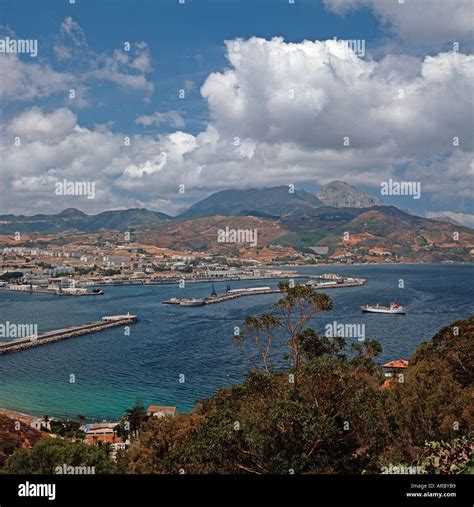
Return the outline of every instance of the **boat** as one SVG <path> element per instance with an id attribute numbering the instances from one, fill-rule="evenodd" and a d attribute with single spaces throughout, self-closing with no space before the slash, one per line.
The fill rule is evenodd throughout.
<path id="1" fill-rule="evenodd" d="M 182 306 L 201 306 L 205 304 L 205 303 L 204 299 L 201 299 L 193 298 L 191 299 L 181 299 L 179 304 Z"/>
<path id="2" fill-rule="evenodd" d="M 178 298 L 174 297 L 168 300 L 163 301 L 164 304 L 180 304 L 180 300 Z"/>
<path id="3" fill-rule="evenodd" d="M 402 306 L 396 303 L 391 302 L 389 307 L 380 305 L 378 303 L 374 307 L 367 304 L 361 307 L 362 312 L 373 313 L 401 314 L 406 314 L 406 309 Z"/>

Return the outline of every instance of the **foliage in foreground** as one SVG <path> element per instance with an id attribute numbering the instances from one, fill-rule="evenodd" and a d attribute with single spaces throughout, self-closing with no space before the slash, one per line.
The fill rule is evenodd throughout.
<path id="1" fill-rule="evenodd" d="M 276 305 L 277 318 L 268 314 L 248 318 L 246 334 L 237 338 L 255 344 L 254 360 L 261 359 L 242 384 L 223 390 L 201 403 L 193 413 L 181 415 L 173 419 L 149 420 L 127 454 L 127 469 L 133 473 L 219 473 L 379 473 L 385 463 L 422 464 L 428 472 L 440 460 L 442 473 L 466 472 L 472 455 L 471 439 L 473 426 L 472 406 L 474 366 L 474 317 L 454 323 L 440 331 L 431 342 L 422 344 L 411 359 L 409 368 L 400 380 L 394 379 L 388 389 L 380 389 L 385 379 L 373 359 L 381 350 L 378 342 L 370 341 L 353 345 L 353 355 L 343 354 L 344 339 L 319 337 L 311 328 L 306 327 L 307 315 L 331 309 L 327 296 L 310 294 L 307 288 L 293 288 L 285 286 L 286 297 Z M 278 339 L 278 329 L 287 329 L 289 370 L 282 373 L 269 364 L 267 348 Z M 462 451 L 449 454 L 446 448 L 459 448 L 459 438 L 465 443 Z"/>

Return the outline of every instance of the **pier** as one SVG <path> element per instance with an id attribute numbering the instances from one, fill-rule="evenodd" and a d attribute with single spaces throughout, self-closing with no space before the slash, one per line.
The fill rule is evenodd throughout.
<path id="1" fill-rule="evenodd" d="M 238 298 L 238 297 L 267 294 L 280 293 L 280 289 L 273 289 L 269 287 L 264 287 L 260 288 L 240 289 L 230 290 L 223 294 L 210 296 L 205 298 L 183 299 L 174 298 L 161 302 L 164 304 L 176 304 L 182 306 L 201 306 L 209 304 L 214 304 Z"/>
<path id="2" fill-rule="evenodd" d="M 32 348 L 83 335 L 89 334 L 124 325 L 135 323 L 137 320 L 137 316 L 128 314 L 124 315 L 104 316 L 102 320 L 82 325 L 51 331 L 35 336 L 21 338 L 6 342 L 0 342 L 0 355 Z"/>
<path id="3" fill-rule="evenodd" d="M 218 303 L 244 296 L 253 296 L 257 295 L 279 293 L 281 292 L 279 288 L 263 287 L 257 287 L 253 288 L 246 288 L 230 290 L 223 294 L 216 294 L 213 287 L 213 292 L 210 297 L 198 298 L 172 298 L 161 302 L 164 304 L 172 304 L 192 307 Z M 360 278 L 356 278 L 342 277 L 341 275 L 327 274 L 321 275 L 312 275 L 308 277 L 312 279 L 305 284 L 316 289 L 322 289 L 339 288 L 361 286 L 365 284 L 367 280 Z"/>
<path id="4" fill-rule="evenodd" d="M 7 291 L 15 293 L 30 294 L 46 294 L 64 296 L 93 296 L 102 295 L 105 293 L 101 290 L 97 289 L 93 290 L 89 290 L 84 288 L 74 287 L 59 289 L 52 290 L 48 288 L 40 288 L 42 287 L 31 288 L 27 285 L 14 285 L 12 286 L 8 286 L 0 287 L 0 290 Z"/>

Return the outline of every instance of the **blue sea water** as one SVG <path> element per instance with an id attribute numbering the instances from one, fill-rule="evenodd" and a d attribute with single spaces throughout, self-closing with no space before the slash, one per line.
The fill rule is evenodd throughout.
<path id="1" fill-rule="evenodd" d="M 241 326 L 246 315 L 267 312 L 279 298 L 278 294 L 245 297 L 209 306 L 185 308 L 173 305 L 163 305 L 160 301 L 173 297 L 202 297 L 211 293 L 211 283 L 187 284 L 184 290 L 176 285 L 105 287 L 105 295 L 97 297 L 62 297 L 44 294 L 18 294 L 0 291 L 0 322 L 37 323 L 39 332 L 100 320 L 101 316 L 128 312 L 139 315 L 139 322 L 130 327 L 130 336 L 124 335 L 124 328 L 118 328 L 20 352 L 0 356 L 0 406 L 37 415 L 64 416 L 84 415 L 91 418 L 118 417 L 139 397 L 147 404 L 174 405 L 181 411 L 191 410 L 197 401 L 215 393 L 219 388 L 237 383 L 243 379 L 250 366 L 234 343 L 234 326 Z M 367 278 L 367 284 L 361 287 L 335 289 L 326 291 L 333 301 L 333 311 L 317 315 L 312 324 L 318 332 L 324 333 L 325 325 L 334 321 L 340 323 L 365 324 L 367 338 L 377 339 L 383 347 L 379 362 L 409 357 L 420 343 L 429 339 L 442 327 L 473 314 L 474 288 L 474 267 L 470 265 L 441 264 L 437 265 L 377 265 L 338 267 L 312 267 L 298 268 L 299 272 L 306 275 L 335 271 L 345 275 Z M 363 304 L 386 303 L 393 299 L 408 308 L 407 316 L 362 314 L 359 307 Z M 231 282 L 232 288 L 268 285 L 277 286 L 277 281 Z M 226 291 L 226 283 L 215 283 L 217 293 Z M 284 345 L 276 345 L 275 354 L 281 355 Z M 404 288 L 399 288 L 400 279 L 404 281 Z"/>

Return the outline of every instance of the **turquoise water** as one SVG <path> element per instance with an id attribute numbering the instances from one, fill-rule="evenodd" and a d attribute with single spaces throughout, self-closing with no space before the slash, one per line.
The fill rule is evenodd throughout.
<path id="1" fill-rule="evenodd" d="M 0 357 L 0 406 L 39 415 L 72 416 L 80 414 L 93 418 L 119 416 L 140 396 L 145 404 L 176 405 L 180 411 L 192 410 L 196 401 L 211 395 L 221 387 L 241 381 L 250 366 L 233 342 L 233 327 L 241 325 L 245 316 L 267 311 L 279 298 L 278 294 L 246 297 L 210 306 L 187 308 L 161 304 L 161 300 L 173 297 L 196 297 L 210 295 L 211 284 L 189 284 L 184 290 L 174 286 L 139 286 L 105 287 L 105 295 L 96 298 L 22 294 L 0 292 L 0 322 L 37 323 L 39 332 L 98 320 L 104 315 L 130 312 L 139 316 L 140 322 L 130 327 L 130 336 L 125 336 L 123 327 Z M 316 316 L 313 324 L 317 331 L 324 332 L 325 325 L 330 322 L 365 324 L 366 337 L 379 340 L 384 348 L 379 362 L 409 357 L 420 342 L 427 340 L 441 327 L 472 314 L 474 297 L 473 265 L 409 265 L 300 268 L 302 274 L 333 272 L 368 278 L 366 286 L 326 291 L 333 300 L 334 311 Z M 361 314 L 360 304 L 388 303 L 392 298 L 408 308 L 406 316 Z M 276 281 L 232 282 L 232 288 L 267 285 L 276 286 Z M 225 292 L 225 283 L 215 283 L 217 292 Z M 404 280 L 405 289 L 398 288 L 400 278 Z"/>

